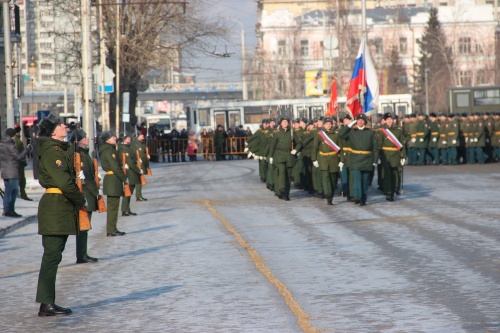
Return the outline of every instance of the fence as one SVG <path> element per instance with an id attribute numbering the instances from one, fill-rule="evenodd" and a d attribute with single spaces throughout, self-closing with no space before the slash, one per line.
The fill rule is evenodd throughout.
<path id="1" fill-rule="evenodd" d="M 197 156 L 202 155 L 205 160 L 210 160 L 211 157 L 215 156 L 215 147 L 213 138 L 202 138 L 196 141 L 194 146 L 189 147 L 191 140 L 174 138 L 175 139 L 149 139 L 147 143 L 152 161 L 160 161 L 160 159 L 171 161 L 184 160 L 186 156 L 196 157 Z M 247 153 L 244 152 L 246 137 L 232 137 L 230 138 L 224 139 L 222 147 L 222 155 L 237 156 L 245 157 Z"/>

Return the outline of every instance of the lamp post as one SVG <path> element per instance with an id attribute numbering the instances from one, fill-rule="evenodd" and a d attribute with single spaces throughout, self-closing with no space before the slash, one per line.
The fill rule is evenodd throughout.
<path id="1" fill-rule="evenodd" d="M 248 99 L 248 95 L 247 84 L 245 74 L 245 60 L 246 56 L 245 45 L 245 34 L 244 27 L 241 21 L 238 20 L 230 17 L 227 17 L 221 16 L 221 18 L 228 19 L 233 21 L 237 23 L 241 26 L 241 48 L 242 62 L 241 69 L 242 83 L 243 97 L 242 95 L 243 100 L 247 100 Z"/>

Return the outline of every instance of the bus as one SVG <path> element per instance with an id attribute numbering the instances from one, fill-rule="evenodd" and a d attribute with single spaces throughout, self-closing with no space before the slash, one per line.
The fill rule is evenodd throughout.
<path id="1" fill-rule="evenodd" d="M 149 130 L 151 126 L 155 130 L 157 130 L 166 134 L 170 133 L 172 130 L 172 123 L 171 116 L 167 114 L 144 114 L 139 117 L 139 124 L 144 123 L 146 128 Z"/>
<path id="2" fill-rule="evenodd" d="M 225 129 L 237 127 L 242 125 L 246 131 L 247 127 L 254 133 L 260 126 L 262 119 L 266 118 L 287 116 L 291 119 L 304 117 L 308 119 L 316 118 L 325 115 L 330 100 L 328 96 L 319 98 L 293 99 L 273 100 L 251 101 L 213 102 L 206 101 L 190 105 L 186 111 L 191 130 L 198 133 L 204 128 L 215 130 L 216 125 L 223 125 Z M 391 112 L 403 116 L 412 113 L 412 94 L 399 94 L 397 95 L 383 95 L 379 96 L 379 106 L 377 112 L 382 114 L 387 112 Z M 339 111 L 340 115 L 346 114 L 345 107 L 346 97 L 338 97 Z"/>
<path id="3" fill-rule="evenodd" d="M 450 112 L 456 114 L 482 112 L 496 112 L 500 111 L 500 86 L 486 85 L 485 86 L 451 87 L 448 90 L 448 105 Z"/>

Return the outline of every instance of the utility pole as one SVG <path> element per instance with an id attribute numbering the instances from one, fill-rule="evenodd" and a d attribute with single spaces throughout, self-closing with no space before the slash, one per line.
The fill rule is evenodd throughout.
<path id="1" fill-rule="evenodd" d="M 6 111 L 6 122 L 7 128 L 13 128 L 15 124 L 14 123 L 14 110 L 13 91 L 12 82 L 13 84 L 12 61 L 12 49 L 11 38 L 10 15 L 10 9 L 9 0 L 3 0 L 3 20 L 4 42 L 5 71 Z"/>
<path id="2" fill-rule="evenodd" d="M 81 22 L 82 38 L 82 69 L 83 91 L 82 98 L 83 96 L 83 128 L 86 133 L 90 141 L 89 146 L 89 153 L 92 154 L 95 146 L 94 121 L 94 114 L 90 107 L 90 102 L 92 99 L 92 93 L 93 85 L 91 71 L 92 60 L 91 55 L 92 55 L 90 41 L 90 2 L 86 0 L 81 0 L 81 8 L 82 18 Z M 79 110 L 75 110 L 75 113 L 79 113 Z"/>
<path id="3" fill-rule="evenodd" d="M 121 31 L 120 14 L 121 0 L 118 0 L 119 3 L 116 8 L 116 47 L 115 45 L 116 51 L 116 76 L 115 99 L 116 103 L 115 108 L 115 121 L 116 135 L 119 136 L 120 122 L 120 47 Z"/>

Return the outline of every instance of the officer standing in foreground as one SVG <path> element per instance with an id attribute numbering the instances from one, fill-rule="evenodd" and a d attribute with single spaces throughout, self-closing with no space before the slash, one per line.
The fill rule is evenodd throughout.
<path id="1" fill-rule="evenodd" d="M 280 130 L 274 133 L 274 138 L 270 147 L 270 154 L 271 158 L 270 163 L 274 165 L 277 171 L 275 180 L 275 190 L 278 197 L 286 201 L 290 200 L 289 196 L 290 188 L 290 178 L 293 165 L 289 156 L 294 155 L 298 152 L 293 149 L 293 142 L 292 133 L 290 129 L 290 122 L 288 117 L 282 117 L 280 121 Z"/>
<path id="2" fill-rule="evenodd" d="M 87 202 L 87 210 L 90 222 L 93 212 L 97 211 L 97 197 L 100 193 L 95 181 L 95 172 L 92 160 L 89 154 L 89 140 L 85 131 L 76 128 L 70 136 L 70 142 L 74 144 L 76 143 L 76 152 L 80 154 L 81 168 L 83 172 L 82 190 Z M 87 254 L 87 250 L 88 230 L 84 231 L 80 231 L 76 238 L 76 252 L 77 264 L 91 263 L 98 262 L 97 258 L 92 257 Z"/>
<path id="3" fill-rule="evenodd" d="M 72 313 L 70 309 L 61 307 L 55 304 L 55 296 L 56 276 L 68 236 L 78 234 L 78 208 L 85 204 L 86 200 L 76 185 L 74 176 L 73 159 L 69 149 L 69 143 L 64 141 L 67 134 L 67 128 L 59 117 L 49 114 L 49 116 L 43 119 L 40 124 L 39 143 L 39 182 L 46 190 L 40 201 L 38 209 L 38 232 L 42 237 L 42 243 L 44 250 L 39 274 L 36 298 L 36 302 L 41 303 L 38 315 L 42 316 L 68 315 Z"/>
<path id="4" fill-rule="evenodd" d="M 103 131 L 100 137 L 101 144 L 99 148 L 99 153 L 101 157 L 101 167 L 106 173 L 103 182 L 103 192 L 107 197 L 107 236 L 121 236 L 125 235 L 125 232 L 120 232 L 117 228 L 118 213 L 120 201 L 120 197 L 124 195 L 123 188 L 123 183 L 127 181 L 127 177 L 124 174 L 116 147 L 116 135 L 111 131 Z"/>

